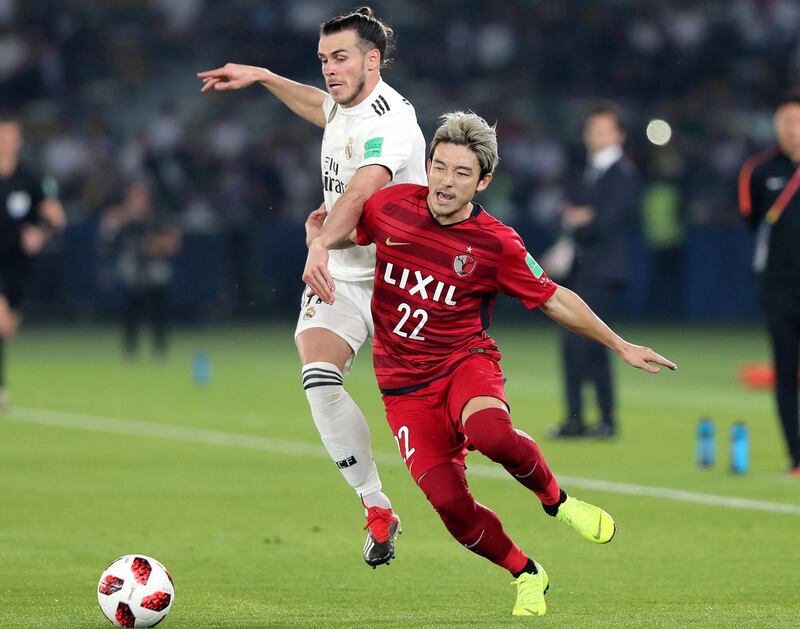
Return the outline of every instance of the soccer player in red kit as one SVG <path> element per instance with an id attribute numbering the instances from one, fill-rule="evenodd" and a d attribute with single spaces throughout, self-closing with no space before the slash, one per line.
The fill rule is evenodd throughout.
<path id="1" fill-rule="evenodd" d="M 655 374 L 662 365 L 674 370 L 676 365 L 650 349 L 628 343 L 606 326 L 575 293 L 552 282 L 529 253 L 517 233 L 472 201 L 475 193 L 488 187 L 499 159 L 495 130 L 476 114 L 458 112 L 445 115 L 429 150 L 428 187 L 403 183 L 377 192 L 364 204 L 363 213 L 328 221 L 311 244 L 304 279 L 322 300 L 333 300 L 335 285 L 325 269 L 326 250 L 341 245 L 357 222 L 357 243 L 378 245 L 372 308 L 375 323 L 374 366 L 390 425 L 408 469 L 453 536 L 467 548 L 513 573 L 518 589 L 513 615 L 543 615 L 549 580 L 542 566 L 521 550 L 507 534 L 496 514 L 475 500 L 467 484 L 464 464 L 467 451 L 474 448 L 504 467 L 521 484 L 537 495 L 546 513 L 573 527 L 584 538 L 595 543 L 609 543 L 616 530 L 613 518 L 602 509 L 567 495 L 560 487 L 534 439 L 511 425 L 497 345 L 486 333 L 498 291 L 516 297 L 529 309 L 538 308 L 559 324 L 610 347 L 629 364 Z"/>

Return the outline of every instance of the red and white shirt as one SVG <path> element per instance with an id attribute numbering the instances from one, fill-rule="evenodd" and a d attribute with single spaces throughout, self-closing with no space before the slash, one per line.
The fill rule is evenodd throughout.
<path id="1" fill-rule="evenodd" d="M 499 360 L 500 353 L 494 341 L 487 334 L 497 293 L 501 292 L 517 298 L 529 309 L 539 307 L 552 296 L 557 287 L 526 250 L 524 243 L 517 233 L 477 205 L 469 218 L 451 225 L 440 225 L 432 216 L 426 202 L 428 188 L 420 185 L 400 184 L 378 191 L 367 201 L 357 230 L 358 244 L 376 244 L 376 264 L 371 308 L 375 325 L 374 366 L 379 386 L 383 393 L 398 394 L 418 389 L 447 374 L 472 353 L 482 353 Z"/>

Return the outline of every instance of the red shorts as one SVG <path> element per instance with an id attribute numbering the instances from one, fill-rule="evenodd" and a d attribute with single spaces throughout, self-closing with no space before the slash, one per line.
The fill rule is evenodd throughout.
<path id="1" fill-rule="evenodd" d="M 383 396 L 387 419 L 409 471 L 416 482 L 424 473 L 442 463 L 453 462 L 463 465 L 469 448 L 469 443 L 463 431 L 461 413 L 468 401 L 479 396 L 495 397 L 507 403 L 503 385 L 503 375 L 498 362 L 482 355 L 476 355 L 467 359 L 448 375 L 415 392 L 396 396 L 388 395 Z"/>

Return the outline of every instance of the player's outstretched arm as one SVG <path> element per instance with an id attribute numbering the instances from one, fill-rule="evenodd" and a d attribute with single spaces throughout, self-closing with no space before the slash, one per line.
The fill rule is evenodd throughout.
<path id="1" fill-rule="evenodd" d="M 260 83 L 297 115 L 320 127 L 325 127 L 326 121 L 322 106 L 326 93 L 315 87 L 293 81 L 264 68 L 239 64 L 228 63 L 222 67 L 197 73 L 197 76 L 203 80 L 202 92 L 236 90 L 249 87 L 255 83 Z"/>
<path id="2" fill-rule="evenodd" d="M 327 268 L 330 249 L 337 248 L 346 241 L 358 224 L 366 201 L 376 192 L 388 184 L 391 179 L 391 174 L 385 167 L 378 165 L 368 165 L 358 169 L 349 182 L 346 190 L 335 203 L 319 235 L 310 242 L 307 260 L 303 274 L 303 281 L 308 285 L 310 290 L 328 304 L 333 304 L 335 284 Z"/>
<path id="3" fill-rule="evenodd" d="M 611 330 L 589 307 L 576 293 L 559 285 L 552 297 L 540 307 L 547 316 L 571 331 L 601 343 L 615 352 L 628 364 L 651 373 L 660 372 L 659 364 L 675 371 L 678 367 L 672 362 L 649 348 L 628 343 Z"/>

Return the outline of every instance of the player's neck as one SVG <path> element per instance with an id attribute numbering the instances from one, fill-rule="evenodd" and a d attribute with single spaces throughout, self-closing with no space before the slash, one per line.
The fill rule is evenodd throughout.
<path id="1" fill-rule="evenodd" d="M 785 155 L 796 165 L 800 164 L 800 149 L 797 151 L 791 152 L 785 149 L 782 149 Z"/>
<path id="2" fill-rule="evenodd" d="M 437 215 L 435 212 L 431 211 L 434 219 L 441 225 L 449 225 L 461 222 L 469 218 L 473 211 L 474 207 L 471 201 L 467 203 L 467 204 L 457 211 L 447 215 Z"/>

